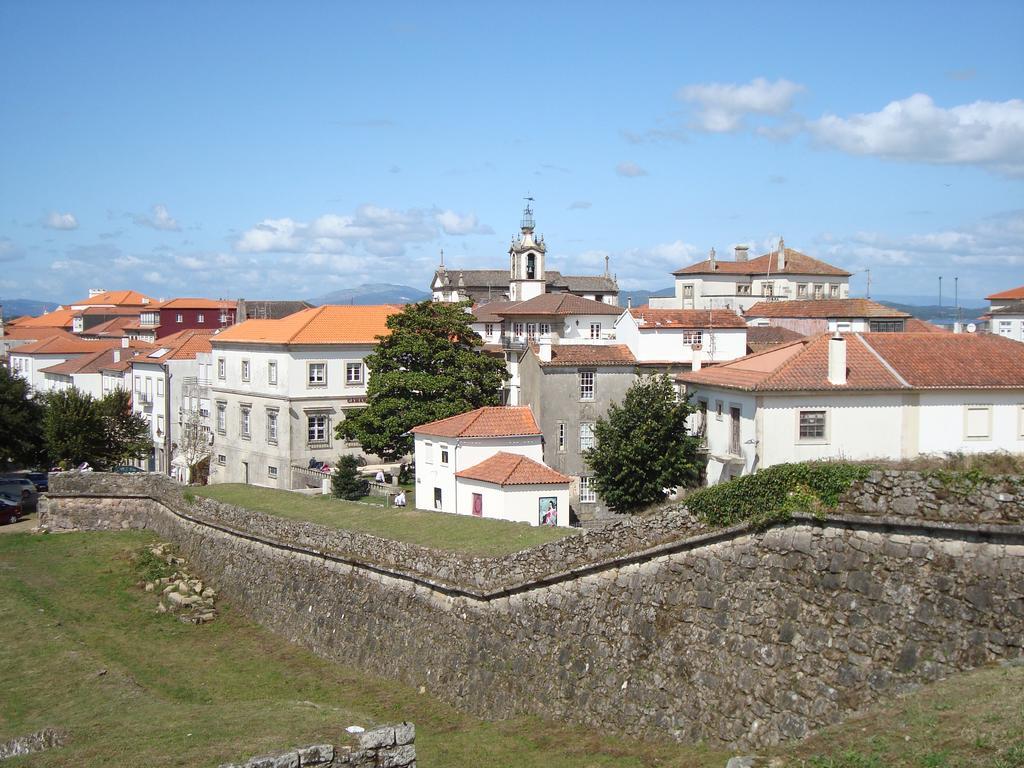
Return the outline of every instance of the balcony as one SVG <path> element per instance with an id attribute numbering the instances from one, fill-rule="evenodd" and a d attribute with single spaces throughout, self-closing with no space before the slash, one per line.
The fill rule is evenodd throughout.
<path id="1" fill-rule="evenodd" d="M 501 342 L 503 349 L 510 350 L 516 350 L 521 351 L 525 350 L 529 340 L 524 336 L 511 337 L 509 336 L 503 336 Z"/>
<path id="2" fill-rule="evenodd" d="M 182 393 L 183 397 L 205 398 L 208 397 L 209 389 L 212 382 L 208 379 L 190 376 L 182 378 Z"/>
<path id="3" fill-rule="evenodd" d="M 152 393 L 137 391 L 134 394 L 134 399 L 136 403 L 145 406 L 152 406 L 153 402 L 153 397 Z"/>

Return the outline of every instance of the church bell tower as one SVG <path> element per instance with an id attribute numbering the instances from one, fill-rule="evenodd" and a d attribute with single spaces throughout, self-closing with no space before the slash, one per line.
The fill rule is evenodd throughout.
<path id="1" fill-rule="evenodd" d="M 511 301 L 524 301 L 546 293 L 546 282 L 544 266 L 546 248 L 543 237 L 535 238 L 534 233 L 535 225 L 532 207 L 533 198 L 527 197 L 522 219 L 520 236 L 513 239 L 509 252 L 510 258 L 510 281 L 509 296 Z"/>

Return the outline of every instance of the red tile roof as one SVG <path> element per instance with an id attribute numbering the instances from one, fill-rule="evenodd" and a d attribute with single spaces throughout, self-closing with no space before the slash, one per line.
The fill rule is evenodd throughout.
<path id="1" fill-rule="evenodd" d="M 629 309 L 630 314 L 638 320 L 638 327 L 642 330 L 649 330 L 661 328 L 690 328 L 694 329 L 717 328 L 746 328 L 743 318 L 732 311 L 724 310 L 653 309 L 646 305 Z"/>
<path id="2" fill-rule="evenodd" d="M 571 482 L 571 478 L 525 456 L 503 452 L 499 452 L 476 465 L 456 473 L 456 477 L 496 484 L 501 486 L 516 485 L 566 485 Z"/>
<path id="3" fill-rule="evenodd" d="M 613 345 L 603 344 L 571 344 L 561 343 L 552 345 L 552 358 L 550 362 L 538 361 L 541 366 L 583 366 L 587 367 L 596 366 L 632 366 L 637 364 L 637 360 L 626 345 L 617 344 Z M 538 354 L 539 348 L 538 344 L 532 342 L 531 347 L 534 354 Z"/>
<path id="4" fill-rule="evenodd" d="M 227 300 L 215 300 L 203 298 L 188 298 L 180 297 L 167 300 L 159 304 L 159 309 L 229 309 L 234 308 L 238 305 L 235 301 Z"/>
<path id="5" fill-rule="evenodd" d="M 72 327 L 74 318 L 79 312 L 69 309 L 58 309 L 36 317 L 30 317 L 19 320 L 18 325 L 19 328 L 59 327 Z"/>
<path id="6" fill-rule="evenodd" d="M 791 329 L 780 326 L 752 326 L 747 328 L 746 337 L 748 349 L 752 352 L 757 352 L 769 349 L 769 348 L 801 339 L 804 335 Z"/>
<path id="7" fill-rule="evenodd" d="M 135 353 L 131 351 L 118 348 L 108 348 L 92 353 L 75 356 L 62 363 L 45 368 L 40 372 L 62 375 L 98 373 L 103 370 L 112 370 L 111 366 L 115 364 L 114 358 L 116 351 L 121 358 L 130 359 Z"/>
<path id="8" fill-rule="evenodd" d="M 8 339 L 17 340 L 29 340 L 36 341 L 54 336 L 58 336 L 69 339 L 78 338 L 66 330 L 58 327 L 24 327 L 20 326 L 15 327 L 5 326 L 3 335 L 0 340 Z"/>
<path id="9" fill-rule="evenodd" d="M 311 344 L 376 343 L 377 337 L 390 334 L 386 322 L 389 315 L 400 313 L 404 307 L 393 305 L 325 305 L 318 307 L 308 308 L 282 318 L 270 320 L 258 319 L 247 320 L 221 331 L 213 341 L 218 342 L 289 344 Z"/>
<path id="10" fill-rule="evenodd" d="M 137 317 L 141 311 L 139 307 L 107 306 L 90 306 L 75 312 L 76 316 L 102 316 L 113 317 L 118 316 Z"/>
<path id="11" fill-rule="evenodd" d="M 124 331 L 130 327 L 137 324 L 137 320 L 132 317 L 115 317 L 111 319 L 83 331 L 81 336 L 97 336 L 120 337 L 124 335 Z"/>
<path id="12" fill-rule="evenodd" d="M 910 314 L 864 298 L 848 298 L 842 299 L 797 300 L 766 301 L 758 302 L 744 312 L 747 317 L 803 318 L 911 318 Z"/>
<path id="13" fill-rule="evenodd" d="M 622 308 L 602 302 L 584 298 L 571 293 L 547 293 L 525 301 L 507 304 L 504 308 L 493 310 L 495 314 L 509 317 L 522 316 L 611 315 L 617 316 L 624 312 Z"/>
<path id="14" fill-rule="evenodd" d="M 535 435 L 542 435 L 530 408 L 521 406 L 496 406 L 480 408 L 444 419 L 431 422 L 415 427 L 412 432 L 444 437 L 493 437 Z"/>
<path id="15" fill-rule="evenodd" d="M 157 342 L 155 351 L 138 358 L 136 362 L 157 364 L 170 360 L 195 359 L 197 353 L 213 351 L 210 341 L 215 329 L 187 329 L 164 337 Z M 156 354 L 163 350 L 162 354 Z"/>
<path id="16" fill-rule="evenodd" d="M 1024 299 L 1024 284 L 1022 286 L 993 294 L 986 297 L 987 300 L 1001 300 Z"/>
<path id="17" fill-rule="evenodd" d="M 155 300 L 134 290 L 118 290 L 116 291 L 106 291 L 83 300 L 70 303 L 68 306 L 83 306 L 106 305 L 140 307 L 154 304 Z"/>
<path id="18" fill-rule="evenodd" d="M 512 306 L 515 302 L 497 300 L 481 304 L 473 305 L 472 312 L 476 322 L 494 323 L 498 323 L 502 322 L 503 318 L 499 311 Z"/>
<path id="19" fill-rule="evenodd" d="M 930 322 L 915 317 L 911 317 L 905 320 L 904 327 L 905 332 L 924 333 L 952 333 L 949 329 L 941 327 Z"/>
<path id="20" fill-rule="evenodd" d="M 746 261 L 724 261 L 717 258 L 713 267 L 710 259 L 675 271 L 673 275 L 698 274 L 711 274 L 722 273 L 748 275 L 783 274 L 799 274 L 841 276 L 850 277 L 850 273 L 793 249 L 785 248 L 785 267 L 780 270 L 778 266 L 778 253 L 774 252 Z"/>
<path id="21" fill-rule="evenodd" d="M 85 354 L 119 345 L 119 340 L 101 340 L 89 341 L 68 334 L 50 336 L 12 350 L 12 354 Z"/>
<path id="22" fill-rule="evenodd" d="M 823 334 L 783 345 L 720 365 L 678 375 L 677 379 L 687 383 L 756 391 L 948 389 L 983 388 L 1024 388 L 1024 345 L 998 336 L 983 334 L 874 333 L 870 334 L 845 334 L 847 357 L 847 384 L 834 386 L 827 379 L 829 334 Z"/>

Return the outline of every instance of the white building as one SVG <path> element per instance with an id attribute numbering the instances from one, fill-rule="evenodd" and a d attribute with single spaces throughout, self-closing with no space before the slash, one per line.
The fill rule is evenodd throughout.
<path id="1" fill-rule="evenodd" d="M 985 298 L 990 301 L 990 309 L 986 317 L 990 332 L 1012 340 L 1024 342 L 1024 285 L 1016 288 L 991 295 Z"/>
<path id="2" fill-rule="evenodd" d="M 746 246 L 737 246 L 734 260 L 718 259 L 713 248 L 706 260 L 675 271 L 675 294 L 671 297 L 649 299 L 650 307 L 658 309 L 721 309 L 744 310 L 761 300 L 818 299 L 840 299 L 848 297 L 850 273 L 800 252 L 786 247 L 780 239 L 779 249 L 753 259 L 748 259 Z"/>
<path id="3" fill-rule="evenodd" d="M 416 468 L 416 508 L 520 522 L 569 526 L 569 478 L 543 465 L 543 436 L 529 407 L 486 407 L 419 426 L 413 430 Z"/>
<path id="4" fill-rule="evenodd" d="M 727 361 L 746 355 L 747 325 L 735 312 L 727 310 L 698 310 L 658 309 L 644 306 L 628 309 L 617 318 L 614 328 L 616 342 L 627 346 L 638 362 L 655 362 L 699 364 Z"/>
<path id="5" fill-rule="evenodd" d="M 783 327 L 805 335 L 813 335 L 823 332 L 902 332 L 910 329 L 905 326 L 913 318 L 910 314 L 864 298 L 775 301 L 760 301 L 745 311 L 744 316 L 751 326 L 768 326 Z"/>
<path id="6" fill-rule="evenodd" d="M 63 332 L 12 349 L 9 355 L 9 363 L 11 371 L 26 381 L 34 391 L 43 392 L 53 389 L 60 389 L 70 385 L 70 379 L 59 366 L 66 362 L 120 346 L 119 341 L 90 341 L 79 339 Z M 49 378 L 45 371 L 50 371 Z"/>
<path id="7" fill-rule="evenodd" d="M 926 333 L 853 333 L 834 336 L 823 334 L 792 342 L 724 364 L 676 376 L 699 409 L 693 420 L 693 429 L 705 436 L 709 458 L 706 478 L 710 484 L 780 463 L 825 459 L 896 459 L 950 452 L 1024 451 L 1024 346 L 991 335 Z"/>
<path id="8" fill-rule="evenodd" d="M 341 453 L 360 453 L 359 443 L 337 440 L 334 430 L 349 409 L 365 405 L 368 374 L 364 359 L 375 347 L 378 336 L 388 335 L 387 316 L 401 311 L 401 307 L 388 305 L 366 306 L 325 306 L 302 310 L 284 318 L 247 320 L 222 331 L 212 338 L 214 374 L 211 389 L 216 447 L 210 473 L 210 483 L 237 482 L 284 488 L 303 487 L 311 458 L 332 465 Z"/>

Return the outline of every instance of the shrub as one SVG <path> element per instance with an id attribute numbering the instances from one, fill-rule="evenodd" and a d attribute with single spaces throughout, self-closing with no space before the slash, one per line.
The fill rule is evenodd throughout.
<path id="1" fill-rule="evenodd" d="M 359 459 L 352 455 L 344 455 L 339 458 L 332 476 L 332 493 L 334 497 L 350 500 L 357 500 L 367 495 L 369 490 L 369 481 L 360 475 L 358 469 L 360 465 Z"/>
<path id="2" fill-rule="evenodd" d="M 694 492 L 685 500 L 689 510 L 710 526 L 726 526 L 748 521 L 760 527 L 791 519 L 793 512 L 802 511 L 822 515 L 825 509 L 835 506 L 854 481 L 866 478 L 872 466 L 841 463 L 817 462 L 809 463 L 775 465 L 764 470 Z"/>

